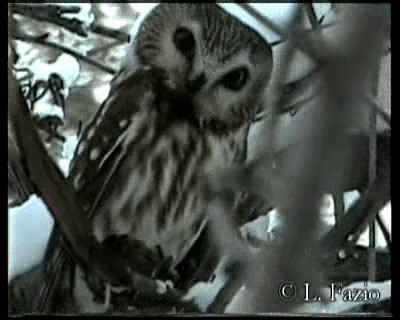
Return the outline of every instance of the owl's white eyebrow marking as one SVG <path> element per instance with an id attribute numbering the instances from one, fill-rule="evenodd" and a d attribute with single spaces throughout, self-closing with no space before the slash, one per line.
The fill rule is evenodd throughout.
<path id="1" fill-rule="evenodd" d="M 93 148 L 95 149 L 91 150 L 89 157 L 92 161 L 97 159 L 100 154 L 100 150 L 97 148 Z"/>
<path id="2" fill-rule="evenodd" d="M 119 127 L 121 128 L 123 128 L 128 124 L 128 120 L 124 119 L 125 120 L 121 120 L 119 123 Z"/>

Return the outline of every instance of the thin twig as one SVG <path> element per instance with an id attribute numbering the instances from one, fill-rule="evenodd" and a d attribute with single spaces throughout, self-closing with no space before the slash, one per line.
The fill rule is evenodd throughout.
<path id="1" fill-rule="evenodd" d="M 82 9 L 78 6 L 68 6 L 68 7 L 53 5 L 38 5 L 14 4 L 14 13 L 15 13 L 29 17 L 39 21 L 43 21 L 60 26 L 80 36 L 86 37 L 88 35 L 88 31 L 123 42 L 129 42 L 130 37 L 127 33 L 98 24 L 94 22 L 87 26 L 85 23 L 75 18 L 70 19 L 60 16 L 64 13 L 77 13 Z"/>
<path id="2" fill-rule="evenodd" d="M 318 29 L 320 26 L 314 7 L 312 3 L 305 3 L 304 2 L 303 7 L 307 15 L 311 25 L 313 29 Z"/>
<path id="3" fill-rule="evenodd" d="M 385 111 L 384 110 L 382 106 L 376 98 L 369 97 L 369 96 L 364 94 L 364 95 L 361 96 L 365 99 L 367 103 L 365 104 L 364 105 L 373 109 L 373 110 L 385 123 L 391 127 L 391 118 L 389 114 Z"/>
<path id="4" fill-rule="evenodd" d="M 71 55 L 78 59 L 98 68 L 103 71 L 113 75 L 116 74 L 116 70 L 110 67 L 104 65 L 86 56 L 67 47 L 52 42 L 46 41 L 41 37 L 32 36 L 19 34 L 17 34 L 12 37 L 17 40 L 34 43 L 42 45 L 59 50 L 66 53 Z"/>
<path id="5" fill-rule="evenodd" d="M 309 37 L 313 32 L 314 34 L 315 30 L 311 28 L 312 29 L 308 29 L 301 31 L 303 32 L 299 32 L 298 36 L 299 38 L 304 37 Z M 330 22 L 319 26 L 319 30 L 327 29 L 336 25 L 338 24 L 335 22 Z M 283 43 L 287 42 L 287 39 L 279 39 L 268 44 L 272 47 L 283 44 Z"/>
<path id="6" fill-rule="evenodd" d="M 391 238 L 390 234 L 383 221 L 379 214 L 378 214 L 376 218 L 376 220 L 380 229 L 381 229 L 383 236 L 389 249 L 390 252 L 391 250 Z"/>
<path id="7" fill-rule="evenodd" d="M 257 10 L 246 3 L 241 3 L 237 2 L 237 5 L 244 9 L 247 12 L 259 21 L 263 25 L 281 37 L 281 41 L 287 41 L 288 39 L 289 33 L 287 32 L 268 18 L 264 16 Z M 302 37 L 297 34 L 291 38 L 292 43 L 297 49 L 301 51 L 310 57 L 317 62 L 321 60 L 320 52 L 316 50 L 315 44 L 313 43 L 313 39 L 309 37 Z M 299 32 L 301 36 L 301 32 Z"/>
<path id="8" fill-rule="evenodd" d="M 345 210 L 343 195 L 343 193 L 342 192 L 338 192 L 333 194 L 334 206 L 335 224 L 336 224 L 339 222 L 343 215 Z"/>
<path id="9" fill-rule="evenodd" d="M 92 56 L 101 52 L 108 50 L 113 47 L 120 45 L 121 45 L 121 42 L 117 40 L 115 40 L 102 46 L 97 47 L 92 49 L 88 51 L 87 50 L 87 55 Z"/>
<path id="10" fill-rule="evenodd" d="M 101 25 L 95 22 L 93 22 L 90 26 L 90 31 L 97 34 L 114 39 L 121 41 L 119 42 L 128 43 L 130 40 L 130 35 L 124 32 Z"/>
<path id="11" fill-rule="evenodd" d="M 62 7 L 50 5 L 33 5 L 13 4 L 14 8 L 14 13 L 26 16 L 34 19 L 40 21 L 48 22 L 62 27 L 80 36 L 86 37 L 87 33 L 86 29 L 83 23 L 75 18 L 71 19 L 62 18 L 60 15 L 63 13 L 62 11 L 69 13 L 77 13 L 80 11 L 80 7 L 74 6 L 64 8 Z"/>

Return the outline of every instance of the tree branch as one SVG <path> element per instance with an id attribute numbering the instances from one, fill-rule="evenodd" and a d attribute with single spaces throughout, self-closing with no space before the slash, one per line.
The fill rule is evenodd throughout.
<path id="1" fill-rule="evenodd" d="M 303 7 L 307 15 L 311 25 L 313 29 L 318 29 L 320 26 L 320 24 L 317 18 L 317 16 L 314 8 L 312 3 L 305 3 L 304 2 Z"/>
<path id="2" fill-rule="evenodd" d="M 17 40 L 34 43 L 42 45 L 59 50 L 66 53 L 71 55 L 80 60 L 98 68 L 103 71 L 113 75 L 118 71 L 110 67 L 104 65 L 86 56 L 67 47 L 52 42 L 46 41 L 43 35 L 38 37 L 36 36 L 32 36 L 20 34 L 16 34 L 12 37 Z"/>
<path id="3" fill-rule="evenodd" d="M 127 33 L 100 25 L 94 22 L 88 26 L 83 22 L 75 18 L 69 19 L 61 16 L 61 14 L 68 13 L 78 13 L 82 9 L 78 6 L 67 6 L 69 7 L 53 5 L 41 5 L 13 4 L 14 9 L 14 13 L 29 17 L 39 21 L 43 21 L 63 27 L 71 32 L 83 37 L 88 37 L 88 31 L 110 38 L 119 40 L 121 42 L 129 42 L 130 37 Z"/>

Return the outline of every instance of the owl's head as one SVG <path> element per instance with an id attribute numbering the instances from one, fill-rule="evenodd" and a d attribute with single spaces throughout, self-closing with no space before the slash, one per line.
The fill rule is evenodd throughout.
<path id="1" fill-rule="evenodd" d="M 157 6 L 145 19 L 138 30 L 131 49 L 131 60 L 137 66 L 148 65 L 166 70 L 171 88 L 191 99 L 196 118 L 208 121 L 219 121 L 227 125 L 236 125 L 253 117 L 260 105 L 260 100 L 262 92 L 269 80 L 272 68 L 272 51 L 263 38 L 256 32 L 226 12 L 215 4 L 192 4 L 166 3 Z"/>

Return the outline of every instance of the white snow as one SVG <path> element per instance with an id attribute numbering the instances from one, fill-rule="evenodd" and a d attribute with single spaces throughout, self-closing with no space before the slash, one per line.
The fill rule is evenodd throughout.
<path id="1" fill-rule="evenodd" d="M 8 280 L 19 274 L 27 271 L 32 267 L 39 263 L 43 258 L 44 254 L 53 224 L 53 220 L 42 200 L 33 194 L 27 201 L 20 206 L 8 210 L 9 230 L 9 239 L 8 246 L 9 256 L 8 263 L 9 267 Z"/>
<path id="2" fill-rule="evenodd" d="M 266 241 L 276 241 L 281 228 L 283 225 L 283 219 L 281 214 L 275 209 L 269 211 L 267 215 L 261 216 L 256 219 L 245 224 L 241 229 L 241 232 L 245 237 L 246 233 L 251 235 L 259 239 Z"/>
<path id="3" fill-rule="evenodd" d="M 57 73 L 64 81 L 64 89 L 60 90 L 65 99 L 68 97 L 70 88 L 78 78 L 80 70 L 80 66 L 77 60 L 69 54 L 60 54 L 58 58 L 54 62 L 50 63 L 39 59 L 34 60 L 34 62 L 30 64 L 28 59 L 22 55 L 20 60 L 18 62 L 17 67 L 20 68 L 26 67 L 33 73 L 32 84 L 39 80 L 47 81 L 51 73 Z M 42 118 L 48 116 L 55 116 L 64 119 L 64 113 L 61 107 L 53 103 L 53 96 L 50 90 L 48 90 L 45 95 L 35 102 L 32 112 L 33 114 Z M 22 45 L 18 47 L 23 53 L 26 48 Z M 17 73 L 17 78 L 24 76 Z"/>
<path id="4" fill-rule="evenodd" d="M 110 84 L 108 83 L 104 83 L 94 88 L 92 93 L 94 98 L 98 104 L 101 104 L 107 97 L 109 93 L 110 89 Z"/>
<path id="5" fill-rule="evenodd" d="M 39 80 L 48 80 L 50 73 L 56 73 L 60 75 L 63 79 L 65 83 L 65 87 L 70 87 L 76 80 L 79 75 L 80 70 L 80 66 L 77 60 L 72 56 L 68 54 L 63 53 L 59 55 L 57 59 L 53 62 L 44 61 L 39 58 L 30 63 L 31 57 L 27 57 L 22 53 L 28 52 L 30 47 L 22 42 L 18 42 L 17 48 L 17 52 L 21 54 L 21 56 L 16 66 L 18 68 L 29 68 L 33 74 L 32 82 Z"/>
<path id="6" fill-rule="evenodd" d="M 76 135 L 66 135 L 66 140 L 63 145 L 62 157 L 58 159 L 57 163 L 59 167 L 66 178 L 69 174 L 69 171 L 70 163 L 73 157 L 75 149 L 76 148 L 78 143 L 78 139 Z"/>
<path id="7" fill-rule="evenodd" d="M 40 262 L 43 258 L 53 224 L 53 219 L 46 206 L 37 195 L 32 195 L 29 199 L 20 206 L 9 209 L 8 213 L 9 223 L 9 271 L 8 278 L 9 280 L 15 276 L 25 272 Z M 62 158 L 58 159 L 57 163 L 64 175 L 68 176 L 70 162 L 77 144 L 77 137 L 74 135 L 68 135 L 63 146 Z"/>
<path id="8" fill-rule="evenodd" d="M 47 116 L 52 116 L 57 117 L 63 119 L 64 117 L 64 113 L 61 107 L 53 104 L 51 103 L 44 103 L 45 100 L 47 102 L 52 100 L 52 94 L 49 90 L 47 92 L 35 105 L 32 111 L 32 114 L 37 116 L 41 118 L 43 118 Z"/>
<path id="9" fill-rule="evenodd" d="M 67 3 L 61 4 L 63 3 L 57 3 L 57 5 L 62 6 L 76 6 L 80 7 L 80 11 L 77 13 L 65 13 L 60 16 L 70 19 L 74 18 L 81 21 L 82 22 L 86 25 L 88 26 L 94 21 L 95 17 L 91 10 L 93 6 L 89 3 Z"/>
<path id="10" fill-rule="evenodd" d="M 227 281 L 229 279 L 224 270 L 225 261 L 222 261 L 217 267 L 215 272 L 215 276 L 212 282 L 199 282 L 194 285 L 188 292 L 183 299 L 188 301 L 193 300 L 203 313 L 204 313 L 214 300 L 216 296 L 221 289 Z"/>

